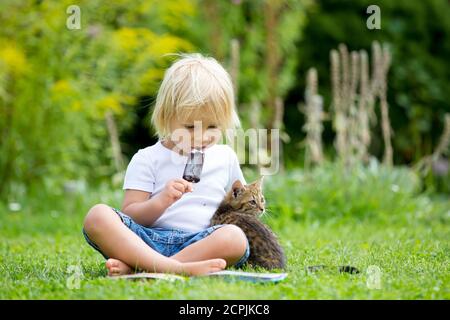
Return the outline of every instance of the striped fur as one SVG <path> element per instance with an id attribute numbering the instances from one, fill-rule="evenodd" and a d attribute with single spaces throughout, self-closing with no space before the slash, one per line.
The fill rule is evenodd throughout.
<path id="1" fill-rule="evenodd" d="M 259 217 L 265 212 L 265 201 L 262 192 L 262 177 L 260 179 L 250 184 L 244 186 L 239 180 L 235 181 L 231 189 L 227 194 L 215 213 L 211 220 L 211 225 L 222 224 L 233 224 L 241 228 L 247 236 L 250 246 L 250 255 L 248 263 L 253 266 L 258 266 L 267 269 L 284 269 L 286 266 L 286 258 L 282 248 L 279 243 L 276 236 L 270 229 L 270 228 L 260 221 Z"/>

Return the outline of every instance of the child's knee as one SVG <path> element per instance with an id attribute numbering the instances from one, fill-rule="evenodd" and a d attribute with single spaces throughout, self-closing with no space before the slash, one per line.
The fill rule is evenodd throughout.
<path id="1" fill-rule="evenodd" d="M 90 235 L 100 230 L 104 229 L 105 225 L 110 221 L 112 216 L 116 214 L 114 212 L 108 205 L 102 204 L 96 204 L 89 210 L 85 218 L 83 226 L 85 231 Z"/>
<path id="2" fill-rule="evenodd" d="M 241 257 L 245 252 L 248 246 L 248 242 L 244 232 L 240 228 L 235 225 L 228 224 L 222 227 L 217 231 L 221 230 L 221 235 L 222 239 L 221 243 L 224 250 L 228 251 L 234 255 Z"/>

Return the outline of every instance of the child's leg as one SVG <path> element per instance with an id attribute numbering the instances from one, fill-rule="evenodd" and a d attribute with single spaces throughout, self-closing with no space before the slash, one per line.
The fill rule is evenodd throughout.
<path id="1" fill-rule="evenodd" d="M 226 267 L 226 262 L 222 259 L 217 259 L 188 263 L 183 263 L 174 259 L 163 256 L 151 248 L 133 232 L 123 224 L 120 218 L 109 206 L 100 204 L 91 208 L 84 221 L 84 228 L 90 239 L 108 256 L 121 261 L 132 268 L 136 268 L 151 272 L 163 272 L 193 275 L 202 274 L 221 270 Z"/>
<path id="2" fill-rule="evenodd" d="M 247 249 L 247 239 L 243 231 L 238 227 L 234 225 L 224 225 L 224 226 L 216 230 L 206 237 L 190 245 L 171 257 L 181 262 L 202 261 L 200 260 L 219 258 L 225 259 L 229 266 L 233 265 L 239 261 L 245 253 Z"/>

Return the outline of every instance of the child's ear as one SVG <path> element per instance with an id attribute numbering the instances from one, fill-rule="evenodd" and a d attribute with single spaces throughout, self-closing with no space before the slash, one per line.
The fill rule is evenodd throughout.
<path id="1" fill-rule="evenodd" d="M 241 194 L 244 189 L 244 187 L 240 180 L 237 180 L 233 183 L 232 188 L 232 194 L 234 198 L 236 198 Z"/>

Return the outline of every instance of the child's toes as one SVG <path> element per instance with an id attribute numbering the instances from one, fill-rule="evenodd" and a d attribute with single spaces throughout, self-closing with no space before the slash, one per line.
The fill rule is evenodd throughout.
<path id="1" fill-rule="evenodd" d="M 223 269 L 226 268 L 226 261 L 223 259 L 212 259 L 211 262 L 211 267 L 219 269 Z"/>
<path id="2" fill-rule="evenodd" d="M 106 267 L 109 269 L 113 268 L 117 268 L 118 266 L 118 261 L 115 259 L 108 259 L 106 263 Z"/>
<path id="3" fill-rule="evenodd" d="M 108 269 L 108 274 L 109 276 L 113 276 L 120 275 L 120 269 L 116 267 L 113 267 Z"/>
<path id="4" fill-rule="evenodd" d="M 117 268 L 113 268 L 115 267 L 111 268 L 110 273 L 110 275 L 118 275 L 120 274 L 120 270 Z"/>

